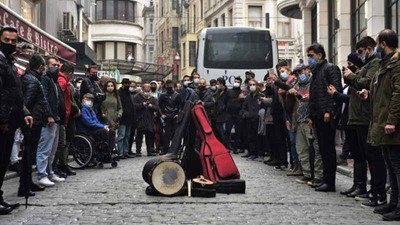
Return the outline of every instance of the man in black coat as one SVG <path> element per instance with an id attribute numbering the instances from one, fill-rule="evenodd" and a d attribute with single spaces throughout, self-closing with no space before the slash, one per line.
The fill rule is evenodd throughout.
<path id="1" fill-rule="evenodd" d="M 22 88 L 24 95 L 24 101 L 25 105 L 32 114 L 34 122 L 31 131 L 31 135 L 30 146 L 31 154 L 23 154 L 23 162 L 25 156 L 32 157 L 29 161 L 29 165 L 23 165 L 22 173 L 20 177 L 20 186 L 18 192 L 18 196 L 23 197 L 28 190 L 30 196 L 36 195 L 30 191 L 40 191 L 45 190 L 32 182 L 32 160 L 36 160 L 36 152 L 41 134 L 42 127 L 46 125 L 52 125 L 55 121 L 50 111 L 48 103 L 45 98 L 40 80 L 45 68 L 45 60 L 40 54 L 33 54 L 29 61 L 29 69 L 21 78 L 22 84 Z M 25 186 L 30 183 L 29 187 Z"/>
<path id="2" fill-rule="evenodd" d="M 258 113 L 261 107 L 260 98 L 265 96 L 258 91 L 257 85 L 257 81 L 253 80 L 248 81 L 249 89 L 250 93 L 246 97 L 243 104 L 240 115 L 244 119 L 246 119 L 247 141 L 249 146 L 248 153 L 241 157 L 252 159 L 256 159 L 258 154 L 257 143 L 258 121 Z"/>
<path id="3" fill-rule="evenodd" d="M 226 144 L 229 148 L 231 141 L 231 131 L 233 126 L 235 126 L 235 131 L 233 139 L 234 139 L 233 148 L 233 153 L 236 154 L 238 153 L 238 148 L 240 145 L 240 118 L 239 114 L 242 107 L 243 101 L 243 99 L 239 98 L 239 96 L 242 92 L 241 87 L 242 80 L 239 75 L 238 77 L 235 77 L 233 88 L 228 90 L 227 93 L 227 106 L 226 104 L 227 112 L 227 120 L 226 124 L 225 137 Z"/>
<path id="4" fill-rule="evenodd" d="M 94 101 L 94 105 L 93 108 L 95 111 L 97 117 L 101 122 L 103 117 L 101 111 L 101 103 L 105 100 L 106 96 L 102 89 L 99 85 L 98 83 L 99 79 L 97 75 L 98 70 L 96 66 L 90 66 L 87 70 L 85 80 L 84 78 L 80 87 L 80 102 L 82 101 L 83 97 L 86 93 L 91 93 L 95 97 Z"/>
<path id="5" fill-rule="evenodd" d="M 315 126 L 317 134 L 318 142 L 320 146 L 320 153 L 322 158 L 324 170 L 324 183 L 315 189 L 316 191 L 329 192 L 335 192 L 335 187 L 336 161 L 335 138 L 336 129 L 335 128 L 335 120 L 338 110 L 338 105 L 334 100 L 327 92 L 327 87 L 332 84 L 338 92 L 342 93 L 341 72 L 338 67 L 327 62 L 325 51 L 322 45 L 318 44 L 314 44 L 307 48 L 309 66 L 312 70 L 312 78 L 310 86 L 310 116 L 312 125 Z"/>
<path id="6" fill-rule="evenodd" d="M 224 129 L 224 125 L 226 121 L 226 105 L 227 99 L 226 95 L 227 89 L 225 80 L 222 78 L 218 78 L 217 81 L 217 86 L 218 90 L 214 97 L 215 97 L 215 108 L 216 126 L 217 130 L 215 132 L 216 136 L 220 142 L 221 142 L 226 146 L 224 147 L 229 147 L 225 144 L 227 144 L 224 139 L 224 135 L 225 131 Z"/>
<path id="7" fill-rule="evenodd" d="M 149 156 L 155 156 L 154 149 L 155 136 L 154 125 L 155 115 L 159 110 L 158 103 L 156 99 L 151 96 L 150 84 L 147 83 L 143 85 L 143 92 L 137 94 L 134 98 L 134 104 L 136 111 L 137 136 L 136 139 L 136 151 L 140 153 L 143 139 L 144 135 L 146 140 L 147 154 Z"/>
<path id="8" fill-rule="evenodd" d="M 1 145 L 0 154 L 0 215 L 9 213 L 15 208 L 20 207 L 18 203 L 14 204 L 7 202 L 3 199 L 3 192 L 1 189 L 8 166 L 9 165 L 11 152 L 14 141 L 14 136 L 15 132 L 18 127 L 24 127 L 24 131 L 28 127 L 32 127 L 33 119 L 24 105 L 20 79 L 18 76 L 12 55 L 16 50 L 16 45 L 18 38 L 17 30 L 15 28 L 5 26 L 0 32 L 0 97 L 1 104 L 0 111 L 0 147 Z"/>
<path id="9" fill-rule="evenodd" d="M 163 126 L 164 130 L 163 137 L 163 146 L 162 150 L 160 154 L 162 155 L 167 153 L 174 133 L 176 129 L 176 120 L 178 116 L 179 112 L 182 107 L 181 99 L 178 93 L 174 89 L 174 82 L 171 80 L 167 80 L 165 83 L 166 91 L 161 94 L 158 100 L 159 107 L 161 112 L 161 117 L 164 122 Z"/>
<path id="10" fill-rule="evenodd" d="M 129 158 L 133 157 L 128 154 L 131 150 L 129 148 L 129 139 L 132 125 L 134 121 L 135 112 L 133 102 L 131 98 L 131 95 L 129 90 L 131 82 L 125 77 L 122 81 L 122 86 L 119 90 L 119 94 L 123 110 L 122 116 L 120 120 L 120 125 L 118 131 L 118 140 L 117 138 L 118 146 L 118 154 L 121 159 Z"/>

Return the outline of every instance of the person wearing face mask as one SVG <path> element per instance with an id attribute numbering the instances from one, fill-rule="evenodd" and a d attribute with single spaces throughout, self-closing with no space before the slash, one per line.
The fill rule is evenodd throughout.
<path id="1" fill-rule="evenodd" d="M 370 91 L 363 89 L 360 94 L 365 99 L 371 98 L 372 119 L 369 127 L 368 136 L 368 142 L 374 146 L 378 146 L 383 152 L 383 156 L 387 167 L 391 189 L 390 202 L 381 206 L 375 208 L 374 212 L 383 215 L 383 220 L 390 221 L 400 221 L 400 196 L 399 192 L 400 184 L 400 131 L 399 127 L 400 115 L 400 55 L 398 35 L 392 30 L 386 29 L 381 31 L 376 39 L 378 53 L 379 51 L 383 59 L 380 63 L 378 71 L 371 82 Z M 379 201 L 383 202 L 383 198 Z"/>
<path id="2" fill-rule="evenodd" d="M 74 70 L 74 66 L 68 63 L 64 63 L 61 68 L 58 75 L 58 83 L 64 97 L 65 107 L 65 116 L 64 123 L 59 125 L 59 139 L 57 151 L 53 161 L 53 169 L 57 175 L 61 177 L 65 177 L 71 175 L 76 175 L 76 172 L 71 170 L 67 165 L 68 155 L 68 151 L 70 142 L 67 143 L 66 134 L 66 129 L 71 118 L 72 111 L 71 90 L 69 83 L 73 78 Z M 74 110 L 77 111 L 76 107 Z"/>
<path id="3" fill-rule="evenodd" d="M 216 127 L 217 129 L 215 133 L 218 140 L 222 143 L 228 148 L 227 143 L 224 138 L 225 134 L 224 125 L 226 122 L 227 108 L 226 110 L 227 98 L 227 94 L 226 96 L 227 89 L 226 84 L 224 79 L 220 77 L 220 78 L 217 79 L 217 86 L 218 90 L 216 94 L 214 95 L 215 101 L 215 107 Z"/>
<path id="4" fill-rule="evenodd" d="M 81 95 L 80 94 L 80 90 L 83 79 L 84 78 L 79 77 L 75 79 L 76 80 L 70 83 L 74 86 L 72 87 L 73 89 L 73 97 L 76 103 L 79 107 L 80 109 L 81 107 L 81 103 L 80 99 Z"/>
<path id="5" fill-rule="evenodd" d="M 162 93 L 159 98 L 158 102 L 161 114 L 161 118 L 164 122 L 163 131 L 163 147 L 160 155 L 163 155 L 167 153 L 169 149 L 172 138 L 176 128 L 176 120 L 183 103 L 180 98 L 178 93 L 174 89 L 174 82 L 171 80 L 167 80 L 165 83 L 166 88 L 166 92 Z"/>
<path id="6" fill-rule="evenodd" d="M 231 142 L 231 131 L 233 126 L 235 126 L 235 132 L 233 138 L 234 142 L 232 148 L 234 154 L 238 154 L 238 149 L 240 146 L 240 118 L 239 114 L 244 100 L 243 98 L 239 98 L 239 96 L 242 92 L 241 88 L 242 80 L 238 75 L 234 80 L 233 88 L 227 91 L 227 101 L 226 105 L 227 111 L 227 118 L 225 136 L 226 144 L 228 147 Z"/>
<path id="7" fill-rule="evenodd" d="M 137 134 L 136 141 L 136 145 L 137 153 L 141 151 L 143 136 L 145 136 L 147 151 L 147 156 L 155 156 L 154 147 L 155 142 L 154 125 L 154 114 L 159 111 L 158 103 L 156 99 L 151 95 L 151 86 L 148 82 L 143 85 L 143 92 L 138 94 L 134 98 L 134 103 L 136 111 Z"/>
<path id="8" fill-rule="evenodd" d="M 108 146 L 109 155 L 111 156 L 112 151 L 115 145 L 115 134 L 108 125 L 101 123 L 98 119 L 93 109 L 94 105 L 94 95 L 88 93 L 83 96 L 82 103 L 82 109 L 81 116 L 78 118 L 77 127 L 78 132 L 89 136 L 93 138 L 95 142 L 102 142 L 106 141 Z"/>
<path id="9" fill-rule="evenodd" d="M 53 57 L 49 57 L 47 60 L 47 66 L 48 70 L 44 76 L 42 76 L 41 82 L 46 100 L 47 100 L 51 114 L 55 120 L 46 124 L 45 124 L 41 131 L 41 136 L 38 144 L 36 162 L 38 173 L 38 184 L 42 186 L 49 187 L 54 186 L 58 182 L 62 182 L 66 180 L 60 177 L 54 173 L 52 164 L 58 147 L 60 125 L 64 124 L 66 114 L 65 109 L 65 100 L 61 89 L 57 81 L 59 72 L 59 60 Z"/>
<path id="10" fill-rule="evenodd" d="M 98 70 L 96 66 L 89 66 L 86 72 L 86 76 L 83 80 L 80 89 L 81 100 L 86 93 L 90 93 L 94 95 L 95 97 L 94 106 L 93 108 L 95 111 L 98 119 L 100 120 L 104 119 L 102 118 L 101 107 L 101 102 L 104 101 L 105 97 L 106 97 L 104 91 L 103 93 L 103 89 L 99 86 L 99 79 L 97 75 Z"/>
<path id="11" fill-rule="evenodd" d="M 153 97 L 157 99 L 159 98 L 160 92 L 158 90 L 159 87 L 157 81 L 154 80 L 150 82 L 151 88 L 151 92 L 150 92 L 152 96 Z"/>
<path id="12" fill-rule="evenodd" d="M 255 80 L 251 80 L 248 82 L 249 88 L 249 93 L 244 100 L 240 113 L 240 116 L 246 120 L 247 141 L 249 146 L 248 153 L 242 157 L 251 159 L 252 160 L 258 158 L 257 140 L 258 124 L 258 113 L 261 107 L 261 105 L 259 101 L 261 97 L 264 97 L 264 95 L 260 93 L 257 88 L 257 83 Z"/>
<path id="13" fill-rule="evenodd" d="M 132 100 L 130 92 L 130 86 L 131 82 L 128 78 L 124 78 L 121 83 L 122 83 L 122 87 L 118 91 L 122 106 L 122 116 L 119 121 L 118 136 L 117 140 L 118 146 L 118 155 L 120 159 L 132 158 L 132 155 L 130 155 L 131 149 L 129 149 L 129 143 L 130 133 L 132 130 L 132 126 L 135 121 L 135 110 L 134 103 Z M 140 154 L 140 151 L 137 151 L 137 155 Z"/>
<path id="14" fill-rule="evenodd" d="M 190 86 L 192 83 L 189 75 L 185 75 L 184 77 L 183 75 L 182 84 L 183 84 L 181 89 L 179 89 L 179 91 L 180 97 L 182 102 L 184 102 L 188 100 L 190 100 L 192 94 L 195 92 Z"/>
<path id="15" fill-rule="evenodd" d="M 10 161 L 10 157 L 14 140 L 15 131 L 20 127 L 23 132 L 27 132 L 28 128 L 32 127 L 33 119 L 30 112 L 25 106 L 21 80 L 18 76 L 17 70 L 14 64 L 14 59 L 13 55 L 16 50 L 16 47 L 18 36 L 16 28 L 8 26 L 4 26 L 0 31 L 0 97 L 1 106 L 0 115 L 0 142 L 2 147 L 0 157 L 0 215 L 9 213 L 13 210 L 19 207 L 19 203 L 14 203 L 6 202 L 3 197 L 3 192 L 1 189 L 8 166 Z"/>
<path id="16" fill-rule="evenodd" d="M 209 86 L 210 84 L 209 88 L 208 88 L 213 95 L 215 94 L 217 90 L 216 83 L 217 83 L 215 79 L 211 79 L 209 82 Z"/>
<path id="17" fill-rule="evenodd" d="M 327 192 L 335 192 L 336 166 L 336 152 L 335 145 L 336 123 L 337 113 L 339 105 L 334 101 L 333 97 L 329 96 L 327 92 L 327 86 L 332 85 L 340 93 L 342 93 L 341 73 L 338 67 L 327 62 L 325 51 L 322 45 L 317 43 L 307 47 L 308 58 L 309 56 L 308 62 L 312 72 L 312 78 L 310 86 L 310 100 L 309 104 L 310 110 L 310 125 L 316 128 L 317 137 L 321 156 L 323 161 L 324 173 L 323 184 L 315 189 L 316 191 Z"/>
<path id="18" fill-rule="evenodd" d="M 198 86 L 199 86 L 200 76 L 197 72 L 196 72 L 194 72 L 193 75 L 193 85 L 196 90 Z"/>
<path id="19" fill-rule="evenodd" d="M 343 75 L 345 83 L 350 86 L 350 96 L 348 114 L 348 125 L 355 128 L 353 130 L 346 130 L 346 142 L 348 137 L 357 140 L 352 148 L 351 153 L 354 159 L 354 176 L 353 187 L 342 193 L 350 197 L 354 197 L 358 200 L 365 200 L 364 204 L 377 204 L 378 200 L 377 195 L 386 196 L 385 192 L 386 176 L 386 169 L 381 150 L 367 143 L 368 127 L 371 120 L 371 104 L 369 99 L 365 100 L 361 99 L 358 93 L 363 89 L 370 89 L 370 85 L 375 75 L 379 68 L 380 59 L 375 56 L 374 51 L 376 43 L 373 38 L 366 36 L 356 43 L 356 47 L 358 54 L 358 58 L 366 64 L 362 66 L 361 71 L 352 71 L 351 67 L 343 68 Z M 371 177 L 371 189 L 373 193 L 367 192 L 367 166 L 370 167 Z M 368 201 L 370 193 L 374 198 Z"/>
<path id="20" fill-rule="evenodd" d="M 29 60 L 29 68 L 21 78 L 22 84 L 22 90 L 24 94 L 24 101 L 27 108 L 31 113 L 34 121 L 31 131 L 30 147 L 31 153 L 29 154 L 23 154 L 23 161 L 28 163 L 27 167 L 22 163 L 22 173 L 20 177 L 20 185 L 18 191 L 18 196 L 23 197 L 28 192 L 28 196 L 34 196 L 36 191 L 41 191 L 45 190 L 32 182 L 32 163 L 34 159 L 36 162 L 36 153 L 41 133 L 42 127 L 48 124 L 51 124 L 55 122 L 49 108 L 48 102 L 46 101 L 40 80 L 42 75 L 45 70 L 46 64 L 44 58 L 38 54 L 33 54 Z M 24 157 L 29 156 L 29 161 Z M 28 183 L 30 187 L 26 187 Z"/>
<path id="21" fill-rule="evenodd" d="M 134 119 L 132 123 L 131 130 L 129 140 L 129 150 L 128 155 L 135 156 L 141 156 L 139 155 L 135 155 L 137 154 L 133 152 L 132 149 L 133 144 L 136 131 L 136 124 Z M 130 88 L 129 86 L 129 91 L 132 103 L 134 102 L 134 99 L 135 95 L 141 91 L 138 86 L 137 82 L 135 81 L 131 81 Z"/>
<path id="22" fill-rule="evenodd" d="M 119 128 L 119 122 L 121 118 L 123 113 L 121 99 L 120 99 L 118 91 L 116 87 L 116 83 L 114 81 L 110 80 L 111 81 L 107 81 L 104 85 L 104 91 L 106 94 L 106 98 L 102 103 L 101 108 L 105 118 L 106 118 L 106 123 L 109 127 L 110 128 L 114 130 L 118 130 Z"/>

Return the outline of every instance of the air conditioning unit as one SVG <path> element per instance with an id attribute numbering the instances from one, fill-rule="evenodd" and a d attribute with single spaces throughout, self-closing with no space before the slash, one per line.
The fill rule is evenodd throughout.
<path id="1" fill-rule="evenodd" d="M 63 18 L 62 31 L 64 35 L 75 35 L 74 20 L 74 18 L 71 12 L 63 12 Z"/>

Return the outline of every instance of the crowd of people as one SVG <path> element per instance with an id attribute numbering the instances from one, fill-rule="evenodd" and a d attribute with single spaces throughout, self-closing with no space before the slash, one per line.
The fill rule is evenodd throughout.
<path id="1" fill-rule="evenodd" d="M 351 157 L 354 161 L 354 177 L 353 186 L 339 193 L 362 202 L 362 206 L 373 207 L 375 213 L 382 214 L 384 220 L 400 221 L 400 131 L 398 127 L 400 120 L 400 53 L 397 34 L 391 30 L 384 30 L 374 39 L 367 36 L 360 39 L 356 45 L 356 51 L 348 55 L 348 65 L 341 68 L 326 61 L 325 47 L 317 43 L 307 47 L 308 65 L 300 64 L 293 68 L 284 60 L 276 65 L 276 73 L 267 73 L 262 80 L 256 80 L 253 71 L 246 71 L 244 80 L 238 75 L 230 89 L 222 77 L 208 82 L 197 73 L 183 76 L 181 82 L 175 83 L 171 80 L 142 83 L 123 78 L 121 85 L 106 75 L 99 78 L 97 66 L 90 66 L 84 77 L 74 77 L 74 66 L 66 62 L 62 63 L 55 57 L 43 58 L 39 53 L 30 56 L 28 68 L 22 76 L 18 76 L 12 55 L 16 51 L 17 31 L 14 27 L 4 27 L 0 32 L 0 90 L 1 94 L 0 123 L 0 189 L 7 169 L 19 171 L 21 175 L 18 196 L 35 196 L 35 192 L 42 191 L 77 174 L 68 165 L 68 151 L 77 133 L 87 135 L 98 141 L 106 141 L 110 155 L 115 154 L 118 160 L 142 156 L 142 145 L 145 138 L 147 156 L 163 155 L 168 153 L 177 124 L 178 116 L 187 100 L 204 105 L 216 137 L 232 152 L 250 160 L 262 162 L 279 170 L 286 171 L 288 176 L 298 176 L 297 183 L 308 185 L 320 192 L 335 192 L 337 159 L 336 150 L 336 135 L 340 130 L 344 135 L 343 151 L 338 159 L 345 161 Z M 20 205 L 4 201 L 0 190 L 0 214 L 7 214 Z M 36 164 L 37 182 L 32 179 L 32 164 Z M 18 155 L 22 148 L 24 153 L 19 164 Z M 371 175 L 371 182 L 368 186 L 367 170 Z M 386 200 L 389 191 L 391 200 Z"/>

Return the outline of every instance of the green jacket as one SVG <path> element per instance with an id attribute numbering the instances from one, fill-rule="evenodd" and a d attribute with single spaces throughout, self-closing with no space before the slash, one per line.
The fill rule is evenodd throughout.
<path id="1" fill-rule="evenodd" d="M 106 94 L 106 98 L 102 103 L 101 108 L 103 115 L 103 117 L 105 117 L 107 125 L 108 125 L 115 130 L 116 129 L 118 129 L 119 125 L 119 121 L 122 115 L 122 106 L 121 101 L 119 95 L 115 96 L 115 95 L 116 94 L 107 92 Z"/>
<path id="2" fill-rule="evenodd" d="M 355 91 L 351 91 L 349 105 L 349 114 L 348 125 L 369 125 L 371 118 L 371 104 L 369 100 L 364 101 L 359 98 Z M 368 62 L 362 68 L 357 74 L 350 74 L 348 78 L 344 78 L 345 83 L 349 85 L 358 91 L 365 89 L 369 90 L 371 82 L 374 78 L 374 77 L 380 66 L 380 62 L 381 60 L 377 58 L 374 58 Z"/>
<path id="3" fill-rule="evenodd" d="M 387 65 L 379 69 L 371 84 L 370 91 L 370 95 L 372 106 L 372 118 L 369 129 L 368 142 L 375 146 L 390 145 L 400 145 L 400 72 L 400 49 L 398 49 L 387 64 Z M 396 126 L 395 132 L 389 135 L 385 135 L 384 128 L 388 124 Z"/>

